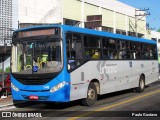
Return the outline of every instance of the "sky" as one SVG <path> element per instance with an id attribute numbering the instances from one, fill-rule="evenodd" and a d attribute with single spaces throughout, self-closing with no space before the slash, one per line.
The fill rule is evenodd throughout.
<path id="1" fill-rule="evenodd" d="M 153 29 L 155 31 L 157 31 L 160 27 L 160 0 L 116 0 L 122 2 L 129 5 L 139 9 L 149 8 L 150 15 L 149 15 L 145 18 L 147 18 L 147 23 L 149 23 L 149 27 Z"/>

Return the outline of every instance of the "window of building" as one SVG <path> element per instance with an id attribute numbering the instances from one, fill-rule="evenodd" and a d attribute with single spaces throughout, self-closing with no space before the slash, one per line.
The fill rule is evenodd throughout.
<path id="1" fill-rule="evenodd" d="M 152 40 L 157 41 L 157 39 L 156 38 L 152 38 Z"/>
<path id="2" fill-rule="evenodd" d="M 119 34 L 126 35 L 126 31 L 118 29 L 116 29 L 116 34 Z"/>
<path id="3" fill-rule="evenodd" d="M 138 33 L 138 38 L 144 38 L 144 34 Z"/>
<path id="4" fill-rule="evenodd" d="M 104 31 L 108 32 L 113 33 L 113 28 L 107 27 L 102 27 L 102 31 Z"/>
<path id="5" fill-rule="evenodd" d="M 134 32 L 132 32 L 128 31 L 128 35 L 131 36 L 132 36 L 136 37 L 136 33 Z"/>
<path id="6" fill-rule="evenodd" d="M 63 18 L 65 19 L 63 20 L 65 25 L 76 26 L 80 21 L 68 19 Z"/>

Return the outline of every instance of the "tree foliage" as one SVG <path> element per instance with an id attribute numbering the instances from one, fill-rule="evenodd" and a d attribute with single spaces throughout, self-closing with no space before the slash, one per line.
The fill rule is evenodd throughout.
<path id="1" fill-rule="evenodd" d="M 160 28 L 159 27 L 158 32 L 160 32 Z"/>

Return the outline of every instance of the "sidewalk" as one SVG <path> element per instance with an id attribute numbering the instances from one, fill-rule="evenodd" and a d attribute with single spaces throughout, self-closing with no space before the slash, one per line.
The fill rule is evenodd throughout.
<path id="1" fill-rule="evenodd" d="M 8 97 L 6 98 L 2 98 L 4 99 L 0 98 L 0 108 L 8 106 L 13 105 L 12 96 L 13 95 L 8 95 Z"/>

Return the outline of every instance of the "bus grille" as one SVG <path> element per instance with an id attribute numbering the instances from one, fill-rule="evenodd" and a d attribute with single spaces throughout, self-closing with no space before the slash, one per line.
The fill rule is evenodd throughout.
<path id="1" fill-rule="evenodd" d="M 50 81 L 52 80 L 50 79 L 17 79 L 19 82 L 25 85 L 43 85 L 49 82 Z"/>

